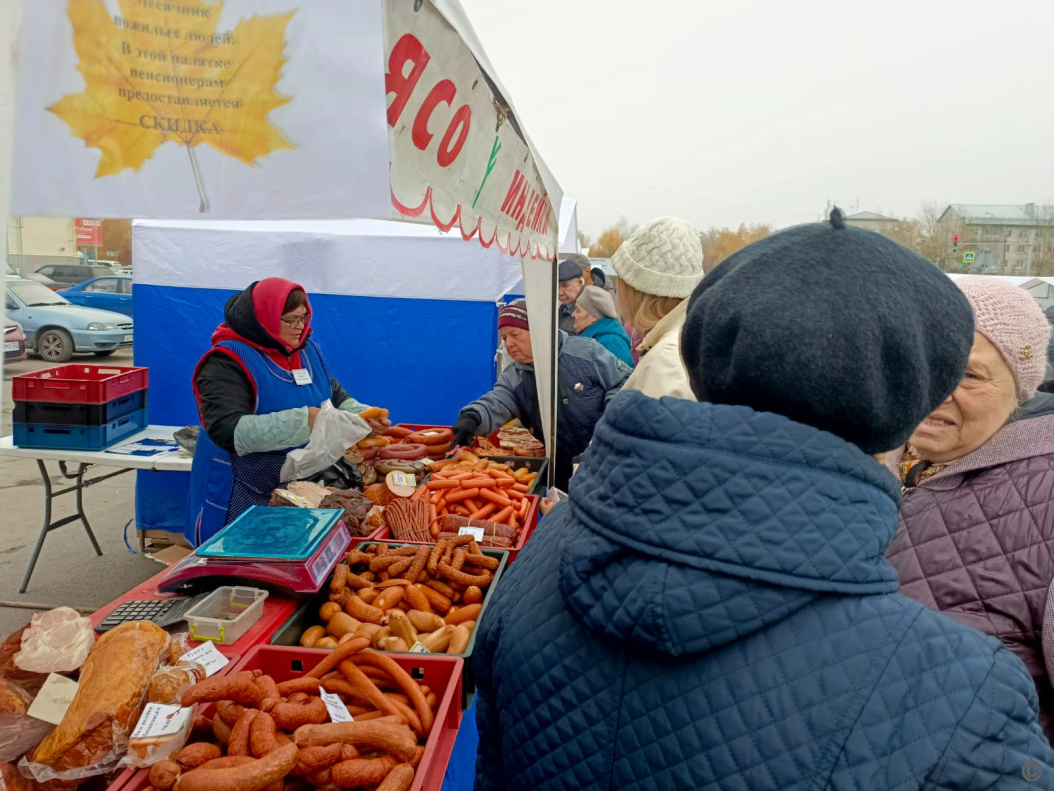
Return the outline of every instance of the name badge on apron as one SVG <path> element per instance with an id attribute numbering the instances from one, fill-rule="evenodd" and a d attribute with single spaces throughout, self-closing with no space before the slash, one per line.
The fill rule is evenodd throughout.
<path id="1" fill-rule="evenodd" d="M 293 369 L 292 373 L 294 381 L 297 385 L 303 386 L 312 384 L 312 379 L 310 373 L 304 369 Z"/>

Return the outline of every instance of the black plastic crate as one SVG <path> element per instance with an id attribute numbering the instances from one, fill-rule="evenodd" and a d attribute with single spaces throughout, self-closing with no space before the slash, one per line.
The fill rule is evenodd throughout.
<path id="1" fill-rule="evenodd" d="M 97 426 L 103 425 L 148 406 L 148 389 L 143 389 L 101 404 L 24 401 L 15 401 L 13 422 L 25 424 Z"/>

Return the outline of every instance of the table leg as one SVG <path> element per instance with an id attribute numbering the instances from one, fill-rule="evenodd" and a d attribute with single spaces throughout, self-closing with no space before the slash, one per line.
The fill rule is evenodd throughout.
<path id="1" fill-rule="evenodd" d="M 103 554 L 94 535 L 83 508 L 83 491 L 84 489 L 83 476 L 89 465 L 81 463 L 76 476 L 76 501 L 77 515 L 82 522 L 97 556 L 101 556 Z"/>
<path id="2" fill-rule="evenodd" d="M 54 492 L 44 461 L 37 459 L 38 467 L 43 481 L 45 497 L 44 504 L 44 521 L 19 591 L 20 595 L 25 593 L 46 537 L 49 532 L 77 521 L 82 522 L 97 556 L 102 554 L 83 509 L 82 489 L 102 481 L 133 470 L 123 469 L 85 481 L 84 475 L 90 464 L 80 463 L 77 473 L 72 475 L 67 472 L 65 462 L 59 462 L 60 472 L 64 478 L 75 481 L 74 485 Z M 52 500 L 71 492 L 76 492 L 76 513 L 53 522 L 52 517 Z"/>

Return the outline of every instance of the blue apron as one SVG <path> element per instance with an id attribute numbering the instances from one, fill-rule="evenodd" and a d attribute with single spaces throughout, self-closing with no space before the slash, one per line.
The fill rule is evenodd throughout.
<path id="1" fill-rule="evenodd" d="M 202 428 L 199 435 L 192 467 L 185 537 L 193 546 L 198 546 L 253 505 L 267 505 L 274 489 L 280 487 L 280 471 L 287 454 L 293 448 L 243 455 L 231 454 L 217 446 Z M 256 414 L 264 414 L 307 406 L 319 406 L 332 396 L 331 378 L 320 348 L 314 339 L 310 339 L 300 354 L 301 365 L 311 378 L 311 385 L 297 385 L 291 372 L 280 367 L 263 353 L 244 343 L 233 341 L 223 341 L 215 346 L 232 352 L 240 361 L 256 386 Z"/>

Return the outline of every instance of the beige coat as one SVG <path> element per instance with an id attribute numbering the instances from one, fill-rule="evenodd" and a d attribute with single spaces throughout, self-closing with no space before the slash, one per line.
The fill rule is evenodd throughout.
<path id="1" fill-rule="evenodd" d="M 687 298 L 662 319 L 646 336 L 638 348 L 645 353 L 623 388 L 637 390 L 652 398 L 668 396 L 695 401 L 695 397 L 690 387 L 687 372 L 681 359 L 680 348 L 680 337 L 687 309 Z"/>

